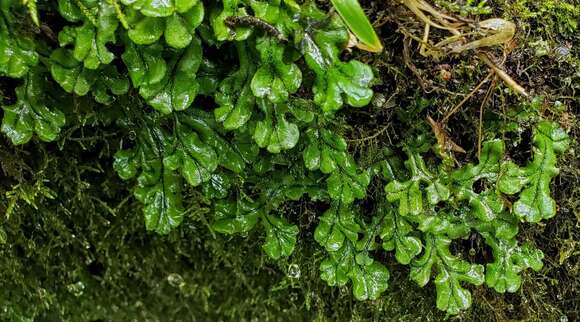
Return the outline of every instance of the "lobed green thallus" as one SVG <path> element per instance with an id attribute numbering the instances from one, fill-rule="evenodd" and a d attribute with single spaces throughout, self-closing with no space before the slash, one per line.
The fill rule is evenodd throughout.
<path id="1" fill-rule="evenodd" d="M 471 295 L 462 284 L 486 285 L 501 293 L 517 291 L 521 283 L 520 273 L 526 268 L 541 269 L 543 254 L 531 245 L 517 242 L 518 222 L 536 223 L 554 216 L 557 208 L 550 194 L 550 182 L 558 172 L 555 158 L 567 148 L 567 134 L 553 122 L 540 120 L 534 126 L 532 159 L 523 167 L 509 160 L 503 140 L 485 141 L 479 162 L 452 168 L 428 164 L 423 156 L 428 150 L 405 143 L 400 144 L 406 155 L 404 163 L 391 151 L 370 167 L 360 167 L 335 122 L 335 114 L 346 106 L 363 107 L 370 103 L 374 76 L 371 67 L 356 60 L 343 61 L 340 54 L 350 39 L 348 30 L 340 18 L 321 11 L 312 2 L 237 0 L 210 1 L 188 0 L 160 1 L 138 0 L 101 1 L 89 0 L 60 0 L 53 6 L 41 6 L 37 10 L 56 10 L 69 24 L 58 33 L 58 43 L 41 42 L 15 27 L 26 9 L 20 1 L 1 1 L 0 38 L 0 76 L 21 79 L 14 104 L 3 106 L 2 132 L 15 144 L 25 144 L 34 137 L 47 142 L 57 140 L 68 119 L 85 117 L 75 104 L 78 100 L 95 101 L 103 110 L 92 121 L 116 127 L 135 138 L 123 140 L 112 165 L 121 178 L 135 184 L 134 196 L 142 203 L 146 229 L 165 235 L 181 223 L 189 206 L 184 203 L 184 193 L 196 190 L 211 208 L 210 224 L 213 231 L 223 234 L 243 234 L 259 226 L 265 233 L 263 249 L 272 260 L 292 255 L 300 230 L 279 208 L 285 203 L 302 199 L 319 201 L 328 206 L 319 216 L 314 238 L 327 253 L 320 265 L 321 278 L 331 286 L 343 286 L 351 282 L 354 296 L 360 300 L 375 299 L 388 289 L 389 270 L 375 255 L 382 250 L 393 253 L 399 263 L 410 266 L 410 278 L 423 287 L 434 277 L 438 308 L 454 315 L 471 305 Z M 493 260 L 485 265 L 474 264 L 449 250 L 451 241 L 479 233 L 493 251 Z M 377 210 L 364 214 L 357 201 L 365 199 L 373 177 L 386 185 Z M 284 37 L 274 37 L 257 26 L 225 26 L 224 18 L 250 15 L 277 29 Z M 303 162 L 291 161 L 298 154 Z M 473 188 L 478 181 L 482 190 Z"/>

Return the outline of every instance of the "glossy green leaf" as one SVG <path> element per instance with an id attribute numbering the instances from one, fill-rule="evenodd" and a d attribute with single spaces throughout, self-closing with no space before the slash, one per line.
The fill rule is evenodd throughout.
<path id="1" fill-rule="evenodd" d="M 265 215 L 264 209 L 262 205 L 244 200 L 238 199 L 236 201 L 224 200 L 215 201 L 214 210 L 214 222 L 212 223 L 212 227 L 215 231 L 226 234 L 230 234 L 243 233 L 249 231 L 255 227 L 260 217 Z"/>
<path id="2" fill-rule="evenodd" d="M 287 101 L 286 107 L 290 113 L 294 118 L 300 122 L 305 123 L 310 123 L 314 121 L 315 113 L 314 111 L 315 107 L 312 101 L 302 98 L 292 97 L 288 103 Z"/>
<path id="3" fill-rule="evenodd" d="M 294 249 L 296 243 L 296 239 L 299 231 L 297 226 L 288 224 L 285 219 L 265 214 L 261 222 L 266 231 L 266 238 L 262 247 L 268 256 L 273 259 L 278 259 L 282 257 L 286 257 L 291 255 Z"/>
<path id="4" fill-rule="evenodd" d="M 350 161 L 343 162 L 346 167 L 338 171 L 333 172 L 327 180 L 328 190 L 330 197 L 335 200 L 339 200 L 345 203 L 351 203 L 356 199 L 363 199 L 366 195 L 366 189 L 370 182 L 370 173 L 367 171 L 358 172 L 355 167 L 350 166 Z M 338 161 L 342 163 L 343 160 Z"/>
<path id="5" fill-rule="evenodd" d="M 51 74 L 55 81 L 60 84 L 65 91 L 69 93 L 74 93 L 80 96 L 86 95 L 97 80 L 98 74 L 93 70 L 85 68 L 82 63 L 75 59 L 71 51 L 64 49 L 58 49 L 52 52 L 50 59 L 51 63 Z"/>
<path id="6" fill-rule="evenodd" d="M 301 9 L 299 5 L 295 2 L 286 0 L 262 1 L 251 0 L 250 3 L 255 16 L 273 26 L 281 34 L 276 38 L 279 40 L 284 40 L 295 30 L 300 28 L 295 18 L 297 13 L 299 13 Z"/>
<path id="7" fill-rule="evenodd" d="M 167 64 L 162 55 L 162 51 L 163 47 L 159 45 L 145 46 L 136 46 L 132 41 L 127 41 L 125 51 L 122 56 L 123 61 L 127 67 L 133 86 L 137 88 L 143 85 L 151 85 L 161 82 L 165 77 L 167 70 Z"/>
<path id="8" fill-rule="evenodd" d="M 533 248 L 529 245 L 520 246 L 515 239 L 504 240 L 502 239 L 497 239 L 489 234 L 484 233 L 485 241 L 492 249 L 494 257 L 494 262 L 487 264 L 485 280 L 487 285 L 493 288 L 500 293 L 508 292 L 512 293 L 517 291 L 521 284 L 522 280 L 519 274 L 523 269 L 531 268 L 538 272 L 543 266 L 542 260 L 544 256 L 540 250 Z"/>
<path id="9" fill-rule="evenodd" d="M 351 280 L 353 284 L 353 294 L 357 300 L 377 299 L 388 287 L 389 273 L 385 266 L 375 261 L 365 253 L 355 253 L 355 249 L 351 241 L 346 241 L 341 248 L 330 252 L 328 257 L 323 260 L 320 265 L 321 278 L 331 286 L 343 286 Z"/>
<path id="10" fill-rule="evenodd" d="M 534 132 L 533 141 L 534 145 L 533 152 L 533 161 L 523 169 L 526 177 L 528 177 L 529 184 L 521 192 L 519 200 L 513 205 L 514 213 L 522 220 L 530 222 L 538 222 L 543 219 L 547 219 L 553 217 L 556 213 L 556 203 L 550 195 L 550 183 L 553 177 L 560 173 L 556 165 L 556 153 L 561 153 L 567 148 L 568 142 L 568 136 L 557 124 L 545 121 L 538 124 Z"/>
<path id="11" fill-rule="evenodd" d="M 183 218 L 183 209 L 181 199 L 181 178 L 172 172 L 163 171 L 155 184 L 151 185 L 140 185 L 135 192 L 135 197 L 144 204 L 145 225 L 148 230 L 153 230 L 160 234 L 166 234 L 179 225 Z M 158 169 L 153 171 L 159 171 Z"/>
<path id="12" fill-rule="evenodd" d="M 356 199 L 361 199 L 365 197 L 367 187 L 370 182 L 370 171 L 360 171 L 351 155 L 346 152 L 347 146 L 346 141 L 340 136 L 325 129 L 317 130 L 311 129 L 306 132 L 308 143 L 303 152 L 303 157 L 306 167 L 311 170 L 319 169 L 324 173 L 329 173 L 331 174 L 327 181 L 329 195 L 334 200 L 340 200 L 345 203 L 351 203 Z"/>
<path id="13" fill-rule="evenodd" d="M 145 17 L 135 23 L 133 28 L 129 30 L 128 34 L 130 38 L 135 44 L 142 45 L 149 45 L 154 43 L 159 40 L 162 35 L 165 29 L 164 20 L 160 18 L 149 17 Z"/>
<path id="14" fill-rule="evenodd" d="M 259 147 L 266 147 L 269 152 L 274 153 L 279 153 L 283 150 L 287 150 L 291 149 L 297 144 L 299 137 L 299 130 L 296 124 L 288 122 L 286 119 L 283 107 L 268 102 L 264 99 L 258 99 L 258 105 L 265 114 L 265 118 L 257 122 L 253 137 Z"/>
<path id="15" fill-rule="evenodd" d="M 22 34 L 17 34 L 10 30 L 7 24 L 12 22 L 13 17 L 10 13 L 9 6 L 9 2 L 2 4 L 0 15 L 1 13 L 5 19 L 0 19 L 0 75 L 4 75 L 9 77 L 16 78 L 23 77 L 31 67 L 38 63 L 38 55 L 35 50 L 34 42 L 28 37 Z"/>
<path id="16" fill-rule="evenodd" d="M 260 54 L 260 58 L 262 63 L 254 75 L 251 82 L 251 88 L 254 95 L 259 98 L 268 98 L 271 102 L 276 103 L 286 102 L 290 94 L 295 93 L 298 89 L 301 83 L 302 77 L 301 71 L 296 64 L 286 64 L 283 59 L 284 53 L 284 47 L 274 40 L 268 37 L 262 37 L 257 42 L 256 48 Z"/>
<path id="17" fill-rule="evenodd" d="M 529 179 L 526 175 L 525 171 L 513 162 L 509 161 L 502 164 L 500 176 L 498 180 L 498 189 L 503 193 L 511 195 L 515 194 L 521 191 L 524 186 L 528 183 Z"/>
<path id="18" fill-rule="evenodd" d="M 176 4 L 171 1 L 154 1 L 147 5 L 140 4 L 141 0 L 131 4 L 131 8 L 138 11 L 140 13 L 131 12 L 129 23 L 132 26 L 129 30 L 128 34 L 131 40 L 137 44 L 142 45 L 149 45 L 158 41 L 163 34 L 166 43 L 171 47 L 180 49 L 188 47 L 195 36 L 195 30 L 201 23 L 204 18 L 205 13 L 204 4 L 200 1 L 176 1 Z"/>
<path id="19" fill-rule="evenodd" d="M 435 283 L 437 291 L 437 308 L 445 311 L 451 314 L 457 314 L 461 310 L 468 308 L 471 304 L 471 296 L 470 292 L 461 286 L 461 282 L 465 282 L 476 285 L 481 285 L 484 281 L 484 269 L 482 265 L 468 263 L 452 255 L 449 250 L 451 240 L 445 237 L 427 234 L 425 242 L 425 248 L 420 258 L 411 261 L 411 278 L 421 286 L 426 285 L 430 279 L 433 266 L 437 269 L 438 273 L 435 279 Z"/>
<path id="20" fill-rule="evenodd" d="M 225 128 L 231 130 L 240 128 L 250 119 L 255 103 L 255 98 L 252 93 L 250 86 L 251 79 L 254 71 L 253 66 L 249 61 L 248 50 L 243 43 L 237 43 L 238 56 L 240 61 L 240 68 L 222 81 L 214 99 L 219 106 L 213 111 L 217 121 L 222 122 Z"/>
<path id="21" fill-rule="evenodd" d="M 320 218 L 320 222 L 315 230 L 314 237 L 317 242 L 326 248 L 326 250 L 330 252 L 337 251 L 343 247 L 346 240 L 350 240 L 352 242 L 356 242 L 358 235 L 361 231 L 361 228 L 355 220 L 355 215 L 353 210 L 347 205 L 340 203 L 334 203 Z"/>
<path id="22" fill-rule="evenodd" d="M 353 283 L 353 294 L 357 300 L 376 300 L 388 287 L 389 272 L 385 266 L 375 261 L 367 265 L 356 265 L 350 273 L 351 279 Z"/>
<path id="23" fill-rule="evenodd" d="M 178 123 L 175 130 L 177 140 L 173 151 L 167 153 L 163 160 L 164 166 L 171 170 L 179 170 L 181 174 L 191 186 L 197 186 L 204 182 L 208 181 L 211 177 L 212 172 L 216 171 L 218 164 L 218 157 L 213 147 L 201 140 L 198 134 L 185 125 Z"/>
<path id="24" fill-rule="evenodd" d="M 115 160 L 113 167 L 122 179 L 127 180 L 137 175 L 137 186 L 134 193 L 135 197 L 144 204 L 143 211 L 144 211 L 146 228 L 161 234 L 167 234 L 181 223 L 184 211 L 182 203 L 182 183 L 181 176 L 165 166 L 163 160 L 167 151 L 171 148 L 171 140 L 162 130 L 150 128 L 153 120 L 149 120 L 141 127 L 138 137 L 138 145 L 130 149 L 118 151 L 115 155 Z"/>
<path id="25" fill-rule="evenodd" d="M 473 164 L 469 164 L 463 167 L 459 170 L 453 173 L 453 178 L 468 189 L 471 189 L 473 184 L 478 180 L 485 179 L 492 181 L 496 180 L 500 167 L 500 162 L 504 156 L 505 148 L 504 142 L 500 140 L 494 140 L 490 141 L 484 142 L 479 160 L 479 164 L 475 165 Z"/>
<path id="26" fill-rule="evenodd" d="M 58 10 L 62 17 L 71 22 L 79 22 L 85 19 L 94 22 L 95 18 L 94 16 L 95 12 L 94 8 L 96 7 L 94 1 L 89 3 L 82 1 L 75 2 L 70 0 L 58 0 Z M 93 8 L 92 13 L 87 6 L 87 4 Z"/>
<path id="27" fill-rule="evenodd" d="M 324 173 L 328 174 L 334 172 L 337 168 L 337 160 L 347 160 L 347 144 L 344 138 L 329 130 L 324 129 L 318 130 L 310 129 L 305 132 L 308 139 L 308 144 L 303 152 L 303 157 L 306 167 L 311 170 L 315 170 L 319 169 Z"/>
<path id="28" fill-rule="evenodd" d="M 115 155 L 114 164 L 114 168 L 120 178 L 124 180 L 128 180 L 137 176 L 139 170 L 141 165 L 140 162 L 139 157 L 134 150 L 131 149 L 127 150 L 119 150 Z"/>
<path id="29" fill-rule="evenodd" d="M 223 199 L 227 197 L 234 183 L 234 178 L 228 173 L 224 171 L 212 173 L 210 179 L 202 185 L 202 192 L 205 198 L 210 199 Z"/>
<path id="30" fill-rule="evenodd" d="M 247 39 L 252 34 L 251 28 L 245 26 L 241 26 L 230 29 L 225 23 L 226 18 L 233 16 L 246 16 L 247 12 L 244 7 L 240 6 L 243 1 L 237 0 L 223 0 L 222 2 L 223 8 L 217 8 L 211 13 L 210 17 L 211 25 L 213 28 L 214 33 L 218 41 L 233 40 L 239 41 Z"/>
<path id="31" fill-rule="evenodd" d="M 356 107 L 366 106 L 369 103 L 373 93 L 369 86 L 373 76 L 372 72 L 369 66 L 357 61 L 349 61 L 349 62 L 331 69 L 328 72 L 326 81 L 318 78 L 313 89 L 315 97 L 315 102 L 320 105 L 325 112 L 332 112 L 341 108 L 344 100 L 350 105 Z"/>
<path id="32" fill-rule="evenodd" d="M 16 92 L 17 100 L 15 104 L 10 106 L 2 106 L 4 113 L 2 120 L 1 131 L 9 137 L 13 144 L 17 145 L 27 143 L 32 137 L 34 133 L 43 141 L 49 142 L 55 140 L 60 132 L 61 128 L 65 125 L 65 116 L 59 108 L 61 103 L 50 98 L 47 91 L 51 90 L 46 83 L 45 75 L 40 72 L 35 70 L 30 72 L 26 76 L 24 84 L 16 88 Z"/>
<path id="33" fill-rule="evenodd" d="M 270 173 L 269 177 L 263 178 L 260 182 L 260 186 L 262 191 L 267 197 L 266 203 L 275 209 L 283 205 L 283 203 L 291 200 L 296 201 L 307 195 L 310 200 L 328 200 L 325 187 L 320 181 L 321 177 L 317 174 L 304 171 L 298 165 L 290 168 L 290 174 L 279 170 Z"/>
<path id="34" fill-rule="evenodd" d="M 405 164 L 410 173 L 410 180 L 403 182 L 396 180 L 392 181 L 385 187 L 386 197 L 389 202 L 399 202 L 398 212 L 402 216 L 422 214 L 424 204 L 423 199 L 423 194 L 420 184 L 424 183 L 428 184 L 426 191 L 427 200 L 430 205 L 434 205 L 441 201 L 447 200 L 450 196 L 449 188 L 441 182 L 428 170 L 422 157 L 417 153 L 408 151 L 408 159 Z"/>
<path id="35" fill-rule="evenodd" d="M 339 23 L 334 20 L 329 29 L 315 31 L 314 35 L 305 34 L 301 42 L 301 49 L 308 65 L 316 74 L 316 78 L 313 89 L 315 102 L 327 113 L 339 110 L 345 102 L 353 107 L 361 107 L 367 105 L 371 100 L 373 93 L 370 86 L 374 76 L 370 67 L 356 60 L 351 60 L 345 63 L 339 60 L 339 46 L 343 46 L 348 39 L 348 34 Z"/>
<path id="36" fill-rule="evenodd" d="M 187 109 L 193 102 L 198 90 L 199 85 L 196 80 L 196 73 L 201 62 L 202 53 L 200 40 L 195 37 L 190 46 L 172 60 L 169 65 L 171 72 L 167 72 L 162 80 L 157 83 L 141 86 L 139 92 L 152 107 L 164 114 L 168 114 L 174 111 L 181 111 Z"/>
<path id="37" fill-rule="evenodd" d="M 166 23 L 166 27 L 164 33 L 165 39 L 168 45 L 175 48 L 185 48 L 192 41 L 193 37 L 189 31 L 186 23 L 181 16 L 174 14 L 167 19 Z"/>
<path id="38" fill-rule="evenodd" d="M 396 250 L 395 257 L 400 264 L 409 264 L 411 260 L 421 252 L 422 248 L 422 244 L 419 238 L 411 234 L 414 230 L 412 226 L 404 217 L 397 215 L 397 213 L 394 209 L 385 207 L 386 208 L 380 210 L 385 212 L 380 232 L 380 236 L 383 241 L 382 246 L 386 251 Z"/>
<path id="39" fill-rule="evenodd" d="M 102 104 L 111 104 L 114 100 L 114 96 L 125 94 L 129 91 L 129 81 L 125 76 L 120 74 L 114 66 L 108 65 L 98 70 L 87 69 L 84 65 L 73 57 L 71 51 L 62 48 L 54 51 L 50 57 L 51 69 L 51 74 L 55 81 L 67 92 L 82 96 L 91 91 L 96 101 Z"/>
<path id="40" fill-rule="evenodd" d="M 482 138 L 503 138 L 483 142 L 475 162 L 472 132 L 458 133 L 469 152 L 453 158 L 434 143 L 441 135 L 430 135 L 429 125 L 416 119 L 436 110 L 431 99 L 418 97 L 411 105 L 395 111 L 378 95 L 371 113 L 337 114 L 344 104 L 361 107 L 370 102 L 375 81 L 372 68 L 344 52 L 358 33 L 360 46 L 374 41 L 371 28 L 356 2 L 335 2 L 342 17 L 317 9 L 317 1 L 273 0 L 228 0 L 216 1 L 182 0 L 61 0 L 30 7 L 34 0 L 0 0 L 0 76 L 20 79 L 1 79 L 2 84 L 15 87 L 1 90 L 3 115 L 2 130 L 14 144 L 22 144 L 37 136 L 39 141 L 56 141 L 67 117 L 70 129 L 56 143 L 38 147 L 48 153 L 48 168 L 40 158 L 30 165 L 38 182 L 34 187 L 25 183 L 28 169 L 13 171 L 9 157 L 5 173 L 20 183 L 8 192 L 7 215 L 26 209 L 36 211 L 36 190 L 42 194 L 39 198 L 54 199 L 58 189 L 65 193 L 65 204 L 87 192 L 104 191 L 86 208 L 100 211 L 103 218 L 113 216 L 126 205 L 142 206 L 146 228 L 163 235 L 173 231 L 187 215 L 187 225 L 171 235 L 170 242 L 184 233 L 203 238 L 203 230 L 230 235 L 205 243 L 212 256 L 220 256 L 219 240 L 237 243 L 261 226 L 264 250 L 276 270 L 301 258 L 282 259 L 292 255 L 299 235 L 315 240 L 320 247 L 306 247 L 319 265 L 321 278 L 329 285 L 352 287 L 353 297 L 359 300 L 375 300 L 387 289 L 391 259 L 410 267 L 410 277 L 423 287 L 433 278 L 437 293 L 436 307 L 452 315 L 470 306 L 472 299 L 464 284 L 480 285 L 484 282 L 499 293 L 518 291 L 526 268 L 541 269 L 543 254 L 530 244 L 517 242 L 520 221 L 536 222 L 554 215 L 557 209 L 548 188 L 557 173 L 556 158 L 567 147 L 567 134 L 555 123 L 542 121 L 544 99 L 509 108 L 502 117 L 489 112 L 482 120 Z M 78 158 L 96 161 L 76 173 L 74 189 L 42 188 L 44 174 L 51 174 L 51 159 L 60 152 L 73 151 Z M 122 189 L 108 189 L 114 181 L 102 166 L 112 151 L 116 150 L 113 167 L 121 179 L 130 181 L 137 204 L 124 198 Z M 359 127 L 361 122 L 373 127 L 392 115 L 402 124 L 373 133 Z M 523 127 L 534 124 L 531 161 L 515 162 L 527 154 Z M 474 255 L 463 246 L 480 249 L 484 241 L 492 251 Z M 37 28 L 27 15 L 37 10 L 42 23 Z M 298 282 L 294 273 L 275 289 Z M 66 172 L 74 158 L 61 164 Z M 113 239 L 118 227 L 106 233 Z M 459 247 L 451 246 L 456 240 L 464 240 Z M 31 206 L 18 208 L 22 200 Z M 71 234 L 58 231 L 65 239 Z M 550 111 L 563 111 L 560 105 Z"/>
<path id="41" fill-rule="evenodd" d="M 473 191 L 475 182 L 479 180 L 484 181 L 481 183 L 495 183 L 499 176 L 501 165 L 501 161 L 504 155 L 505 147 L 503 141 L 499 140 L 484 142 L 478 165 L 469 164 L 453 173 L 452 177 L 459 186 L 456 193 L 459 200 L 467 200 L 472 209 L 474 215 L 480 219 L 486 221 L 492 221 L 503 209 L 503 203 L 498 195 L 491 191 L 485 191 L 479 194 Z"/>
<path id="42" fill-rule="evenodd" d="M 357 46 L 362 49 L 373 52 L 380 52 L 383 48 L 381 43 L 373 28 L 358 1 L 359 0 L 331 0 L 333 5 L 353 34 L 357 37 L 360 42 Z"/>
<path id="43" fill-rule="evenodd" d="M 66 26 L 58 35 L 60 46 L 65 46 L 70 44 L 74 44 L 73 57 L 78 61 L 83 62 L 85 68 L 92 69 L 97 69 L 101 64 L 107 65 L 114 59 L 114 55 L 109 50 L 106 45 L 116 41 L 115 32 L 118 26 L 118 21 L 115 15 L 115 10 L 113 6 L 107 2 L 103 1 L 91 8 L 82 8 L 90 12 L 90 16 L 83 15 L 84 22 L 82 26 L 76 27 Z M 69 10 L 73 10 L 77 5 L 84 5 L 80 1 L 76 3 L 70 0 L 59 0 L 59 8 L 65 7 Z M 71 21 L 76 21 L 78 17 L 74 17 Z M 81 8 L 77 10 L 83 11 Z"/>
<path id="44" fill-rule="evenodd" d="M 166 17 L 171 15 L 175 13 L 184 13 L 188 11 L 193 7 L 201 3 L 199 0 L 168 0 L 164 1 L 152 0 L 122 0 L 120 1 L 126 5 L 129 5 L 133 8 L 139 10 L 143 15 L 151 17 Z"/>
<path id="45" fill-rule="evenodd" d="M 471 265 L 466 263 L 453 270 L 442 269 L 436 277 L 435 282 L 437 293 L 437 299 L 436 304 L 438 309 L 448 312 L 450 314 L 457 314 L 462 310 L 464 310 L 470 307 L 472 302 L 471 293 L 467 290 L 461 287 L 460 282 L 462 281 L 477 285 L 481 285 L 483 282 L 483 266 L 479 265 Z"/>
<path id="46" fill-rule="evenodd" d="M 230 140 L 226 138 L 219 132 L 219 128 L 212 115 L 202 111 L 196 110 L 179 116 L 179 120 L 193 129 L 195 129 L 203 142 L 212 147 L 215 151 L 219 165 L 235 173 L 241 173 L 244 169 L 247 163 L 251 163 L 253 159 L 258 152 L 256 147 L 250 147 L 251 151 L 243 151 L 245 147 L 242 146 L 242 143 L 236 140 Z"/>
<path id="47" fill-rule="evenodd" d="M 384 188 L 389 202 L 399 201 L 399 206 L 398 211 L 402 216 L 411 215 L 415 215 L 421 213 L 423 209 L 422 193 L 419 186 L 420 182 L 416 180 L 415 181 L 411 180 L 401 184 L 399 181 L 393 181 Z"/>
<path id="48" fill-rule="evenodd" d="M 350 273 L 356 264 L 353 251 L 354 251 L 353 247 L 349 244 L 345 244 L 342 248 L 335 252 L 330 253 L 328 257 L 323 260 L 320 265 L 320 271 L 321 279 L 327 282 L 328 286 L 343 286 L 350 281 Z"/>

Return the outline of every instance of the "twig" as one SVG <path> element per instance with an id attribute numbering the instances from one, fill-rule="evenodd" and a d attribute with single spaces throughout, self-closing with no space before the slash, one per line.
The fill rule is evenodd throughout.
<path id="1" fill-rule="evenodd" d="M 443 118 L 440 123 L 445 124 L 449 117 L 455 113 L 459 108 L 473 96 L 475 92 L 479 90 L 483 84 L 489 80 L 493 74 L 493 72 L 490 72 L 470 93 L 458 104 L 447 113 Z"/>
<path id="2" fill-rule="evenodd" d="M 491 92 L 492 93 L 495 86 L 495 78 L 494 78 L 484 97 L 480 106 L 479 113 L 478 137 L 477 151 L 478 158 L 479 160 L 481 151 L 482 135 L 483 120 L 482 122 L 483 115 L 483 112 L 485 105 L 491 96 Z"/>
<path id="3" fill-rule="evenodd" d="M 347 142 L 363 142 L 371 140 L 376 138 L 388 130 L 389 126 L 387 125 L 388 126 L 384 126 L 382 129 L 370 136 L 358 139 L 348 139 Z"/>
<path id="4" fill-rule="evenodd" d="M 422 10 L 424 10 L 430 13 L 434 16 L 440 20 L 443 15 L 429 5 L 422 1 L 412 0 L 408 0 L 403 2 L 419 19 L 425 23 L 437 28 L 451 31 L 452 32 L 456 30 L 453 27 L 443 26 L 435 23 L 431 20 L 424 14 Z"/>
<path id="5" fill-rule="evenodd" d="M 411 62 L 409 49 L 411 44 L 411 39 L 409 38 L 405 38 L 404 41 L 403 53 L 403 57 L 405 65 L 409 68 L 416 77 L 418 80 L 419 84 L 423 90 L 424 92 L 428 92 L 425 83 L 416 67 L 414 66 L 412 62 Z"/>
<path id="6" fill-rule="evenodd" d="M 498 76 L 500 78 L 505 82 L 507 86 L 511 88 L 518 93 L 526 97 L 529 97 L 529 95 L 522 86 L 521 86 L 516 82 L 504 71 L 491 61 L 489 57 L 484 53 L 478 51 L 478 57 L 492 69 Z"/>

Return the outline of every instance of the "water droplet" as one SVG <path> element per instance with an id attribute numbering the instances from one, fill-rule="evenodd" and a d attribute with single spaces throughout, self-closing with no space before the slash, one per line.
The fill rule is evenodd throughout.
<path id="1" fill-rule="evenodd" d="M 85 285 L 80 281 L 77 282 L 72 284 L 69 284 L 67 287 L 68 291 L 72 293 L 74 296 L 79 297 L 84 293 Z"/>
<path id="2" fill-rule="evenodd" d="M 288 268 L 288 271 L 287 276 L 290 278 L 296 279 L 300 278 L 301 272 L 299 266 L 296 264 L 290 264 Z"/>
<path id="3" fill-rule="evenodd" d="M 167 276 L 167 280 L 170 285 L 174 287 L 182 287 L 186 284 L 185 283 L 182 276 L 176 273 L 172 273 Z"/>
<path id="4" fill-rule="evenodd" d="M 568 56 L 570 53 L 570 48 L 566 46 L 559 46 L 554 50 L 556 55 L 560 57 L 561 58 Z"/>

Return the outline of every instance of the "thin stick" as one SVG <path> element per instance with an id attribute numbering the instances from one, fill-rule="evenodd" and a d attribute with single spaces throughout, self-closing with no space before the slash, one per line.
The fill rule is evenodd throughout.
<path id="1" fill-rule="evenodd" d="M 427 56 L 426 51 L 426 49 L 424 43 L 428 43 L 429 34 L 430 30 L 430 26 L 429 24 L 425 24 L 424 31 L 423 43 L 421 43 L 420 48 L 420 54 L 425 57 Z"/>
<path id="2" fill-rule="evenodd" d="M 508 74 L 493 63 L 485 53 L 479 52 L 478 57 L 491 68 L 496 75 L 504 81 L 506 85 L 518 93 L 525 97 L 529 97 L 529 95 L 522 86 L 521 86 L 511 78 Z"/>
<path id="3" fill-rule="evenodd" d="M 477 149 L 478 160 L 480 157 L 481 150 L 482 136 L 482 132 L 483 122 L 482 120 L 483 116 L 483 112 L 485 105 L 491 96 L 491 92 L 492 93 L 495 86 L 495 78 L 494 78 L 484 97 L 484 98 L 480 106 L 479 113 L 478 137 L 478 151 Z"/>
<path id="4" fill-rule="evenodd" d="M 445 124 L 449 117 L 455 113 L 460 107 L 472 97 L 474 93 L 480 89 L 482 85 L 490 79 L 494 72 L 490 72 L 470 93 L 458 104 L 446 114 L 443 118 L 440 123 Z"/>
<path id="5" fill-rule="evenodd" d="M 348 142 L 363 142 L 371 140 L 376 138 L 387 131 L 389 127 L 390 126 L 384 126 L 382 129 L 370 136 L 365 137 L 357 139 L 350 139 L 346 141 Z"/>
<path id="6" fill-rule="evenodd" d="M 425 84 L 419 72 L 416 67 L 412 64 L 410 57 L 409 48 L 411 45 L 411 41 L 408 37 L 404 39 L 403 56 L 405 65 L 409 68 L 416 77 L 418 80 L 419 84 L 425 93 L 426 91 L 427 93 L 427 89 Z"/>
<path id="7" fill-rule="evenodd" d="M 446 19 L 451 21 L 456 23 L 457 19 L 456 18 L 446 15 L 437 10 L 428 3 L 422 0 L 416 2 L 418 2 L 418 7 L 423 10 L 428 12 L 439 20 L 440 22 Z M 449 22 L 443 21 L 447 24 Z"/>
<path id="8" fill-rule="evenodd" d="M 453 28 L 444 26 L 437 24 L 432 21 L 425 15 L 421 9 L 425 8 L 424 7 L 422 3 L 419 3 L 415 0 L 408 0 L 403 2 L 403 4 L 407 6 L 419 19 L 425 23 L 437 28 L 447 30 L 453 30 Z"/>

